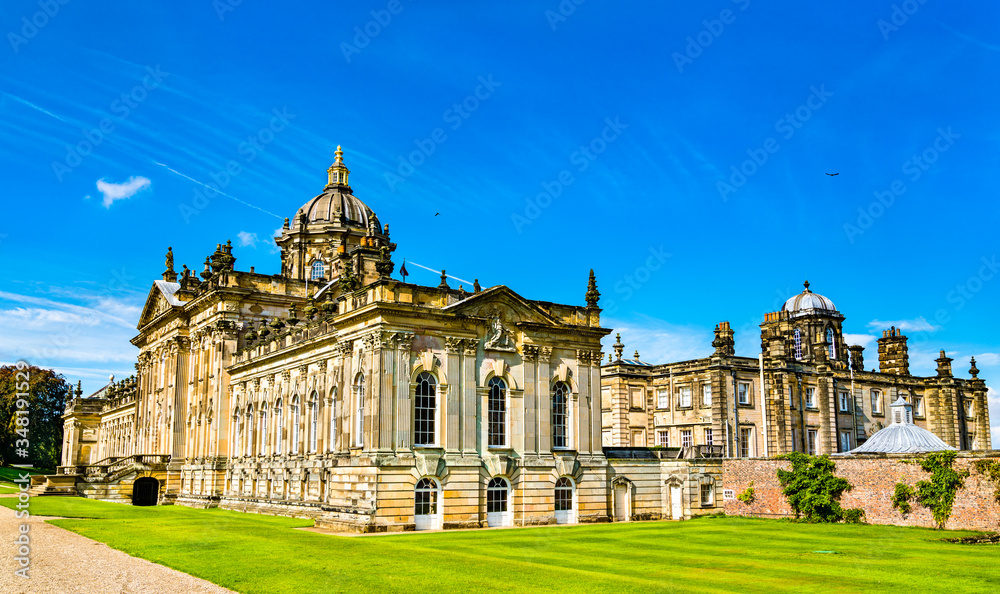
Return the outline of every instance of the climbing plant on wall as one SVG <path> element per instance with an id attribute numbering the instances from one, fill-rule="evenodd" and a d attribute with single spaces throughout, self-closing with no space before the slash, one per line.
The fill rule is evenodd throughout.
<path id="1" fill-rule="evenodd" d="M 995 487 L 994 496 L 997 502 L 1000 503 L 1000 461 L 994 460 L 976 460 L 973 465 L 978 474 L 985 476 L 992 481 Z"/>
<path id="2" fill-rule="evenodd" d="M 931 511 L 938 528 L 943 528 L 951 514 L 957 491 L 964 486 L 964 479 L 971 475 L 968 470 L 957 471 L 952 467 L 956 456 L 956 451 L 932 452 L 919 461 L 923 470 L 931 474 L 928 480 L 919 481 L 914 489 L 902 483 L 897 484 L 892 498 L 893 506 L 906 515 L 911 510 L 910 501 L 916 501 Z M 977 465 L 977 471 L 989 475 L 990 469 L 984 466 L 982 471 Z M 996 495 L 1000 502 L 1000 487 Z M 996 471 L 1000 477 L 1000 467 Z"/>
<path id="3" fill-rule="evenodd" d="M 797 451 L 778 457 L 790 461 L 792 465 L 791 470 L 777 469 L 777 476 L 783 488 L 783 493 L 798 518 L 802 517 L 809 522 L 837 522 L 843 520 L 859 522 L 864 518 L 861 510 L 844 510 L 840 504 L 839 499 L 843 492 L 850 490 L 852 486 L 846 479 L 834 476 L 835 464 L 827 455 L 819 456 L 810 456 Z"/>

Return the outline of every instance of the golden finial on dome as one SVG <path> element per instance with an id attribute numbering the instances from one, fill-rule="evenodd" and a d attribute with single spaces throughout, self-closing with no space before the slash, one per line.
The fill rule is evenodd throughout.
<path id="1" fill-rule="evenodd" d="M 335 154 L 335 160 L 328 170 L 328 185 L 348 185 L 348 177 L 350 172 L 343 162 L 343 152 L 341 146 L 338 144 Z"/>

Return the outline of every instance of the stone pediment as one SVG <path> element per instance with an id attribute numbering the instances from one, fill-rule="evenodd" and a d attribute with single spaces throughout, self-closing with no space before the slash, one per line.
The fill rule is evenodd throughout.
<path id="1" fill-rule="evenodd" d="M 181 306 L 181 302 L 174 297 L 174 292 L 179 288 L 179 284 L 162 281 L 155 281 L 148 295 L 137 326 L 139 330 L 173 307 Z"/>
<path id="2" fill-rule="evenodd" d="M 522 322 L 556 326 L 560 323 L 541 308 L 517 294 L 505 286 L 493 287 L 447 307 L 444 311 L 449 311 L 454 313 L 487 319 L 499 317 L 502 326 L 509 329 Z"/>

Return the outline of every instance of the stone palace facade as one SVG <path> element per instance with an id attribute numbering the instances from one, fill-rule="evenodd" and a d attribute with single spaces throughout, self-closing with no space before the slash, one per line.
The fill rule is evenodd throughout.
<path id="1" fill-rule="evenodd" d="M 862 346 L 847 344 L 842 331 L 843 316 L 829 299 L 811 291 L 807 281 L 803 292 L 787 300 L 780 311 L 767 314 L 761 326 L 761 354 L 758 358 L 736 357 L 734 333 L 727 321 L 715 326 L 714 352 L 706 358 L 657 365 L 622 357 L 624 348 L 619 335 L 611 362 L 602 368 L 602 429 L 604 446 L 721 446 L 726 457 L 768 457 L 796 451 L 814 454 L 846 453 L 864 443 L 873 434 L 888 424 L 888 406 L 901 396 L 912 405 L 915 424 L 932 432 L 951 446 L 961 450 L 990 449 L 990 431 L 987 389 L 972 358 L 969 379 L 953 377 L 952 360 L 941 350 L 935 377 L 917 377 L 909 373 L 907 338 L 896 328 L 887 329 L 877 341 L 879 370 L 865 370 Z"/>
<path id="2" fill-rule="evenodd" d="M 282 255 L 279 275 L 237 270 L 230 243 L 217 245 L 199 276 L 185 266 L 177 273 L 170 250 L 163 278 L 154 282 L 139 321 L 137 378 L 125 398 L 75 398 L 67 409 L 63 481 L 76 475 L 77 492 L 103 498 L 125 497 L 130 484 L 116 488 L 111 476 L 155 479 L 159 502 L 315 517 L 319 525 L 369 530 L 602 521 L 608 520 L 608 463 L 602 451 L 599 388 L 602 338 L 611 331 L 600 326 L 599 295 L 592 271 L 582 307 L 526 299 L 504 286 L 452 287 L 443 271 L 439 285 L 427 287 L 394 280 L 390 229 L 353 193 L 339 147 L 324 190 L 301 207 L 275 240 Z M 127 439 L 105 437 L 122 416 L 128 418 Z"/>
<path id="3" fill-rule="evenodd" d="M 733 331 L 725 321 L 716 328 L 713 354 L 703 359 L 660 365 L 624 358 L 619 337 L 610 362 L 603 364 L 600 298 L 593 270 L 582 292 L 583 306 L 526 299 L 505 286 L 451 286 L 444 270 L 437 286 L 422 286 L 393 279 L 395 244 L 373 210 L 354 195 L 339 146 L 324 189 L 286 220 L 278 238 L 280 273 L 237 270 L 231 244 L 218 244 L 199 274 L 185 265 L 177 272 L 169 247 L 162 277 L 152 283 L 133 343 L 139 350 L 136 376 L 109 385 L 85 399 L 79 389 L 66 407 L 62 463 L 57 474 L 35 480 L 36 494 L 73 494 L 137 504 L 176 504 L 315 518 L 317 526 L 363 531 L 405 530 L 681 518 L 720 510 L 722 457 L 772 456 L 791 451 L 848 452 L 881 427 L 887 406 L 899 396 L 911 400 L 916 422 L 959 449 L 989 446 L 986 388 L 973 363 L 971 380 L 952 377 L 951 360 L 942 352 L 936 378 L 909 376 L 905 338 L 892 328 L 879 341 L 879 372 L 864 370 L 861 348 L 844 343 L 842 316 L 828 299 L 806 289 L 761 324 L 762 357 L 736 357 Z"/>

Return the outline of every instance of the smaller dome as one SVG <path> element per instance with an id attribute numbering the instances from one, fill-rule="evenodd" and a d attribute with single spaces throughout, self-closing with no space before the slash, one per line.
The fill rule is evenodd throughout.
<path id="1" fill-rule="evenodd" d="M 782 307 L 782 311 L 794 312 L 804 312 L 810 310 L 816 310 L 837 311 L 834 303 L 829 299 L 822 295 L 813 292 L 809 289 L 810 283 L 805 280 L 803 292 L 788 299 Z"/>
<path id="2" fill-rule="evenodd" d="M 912 406 L 900 396 L 891 406 L 893 421 L 890 425 L 876 432 L 866 442 L 848 453 L 920 453 L 951 450 L 956 450 L 931 432 L 915 425 L 912 420 Z"/>

